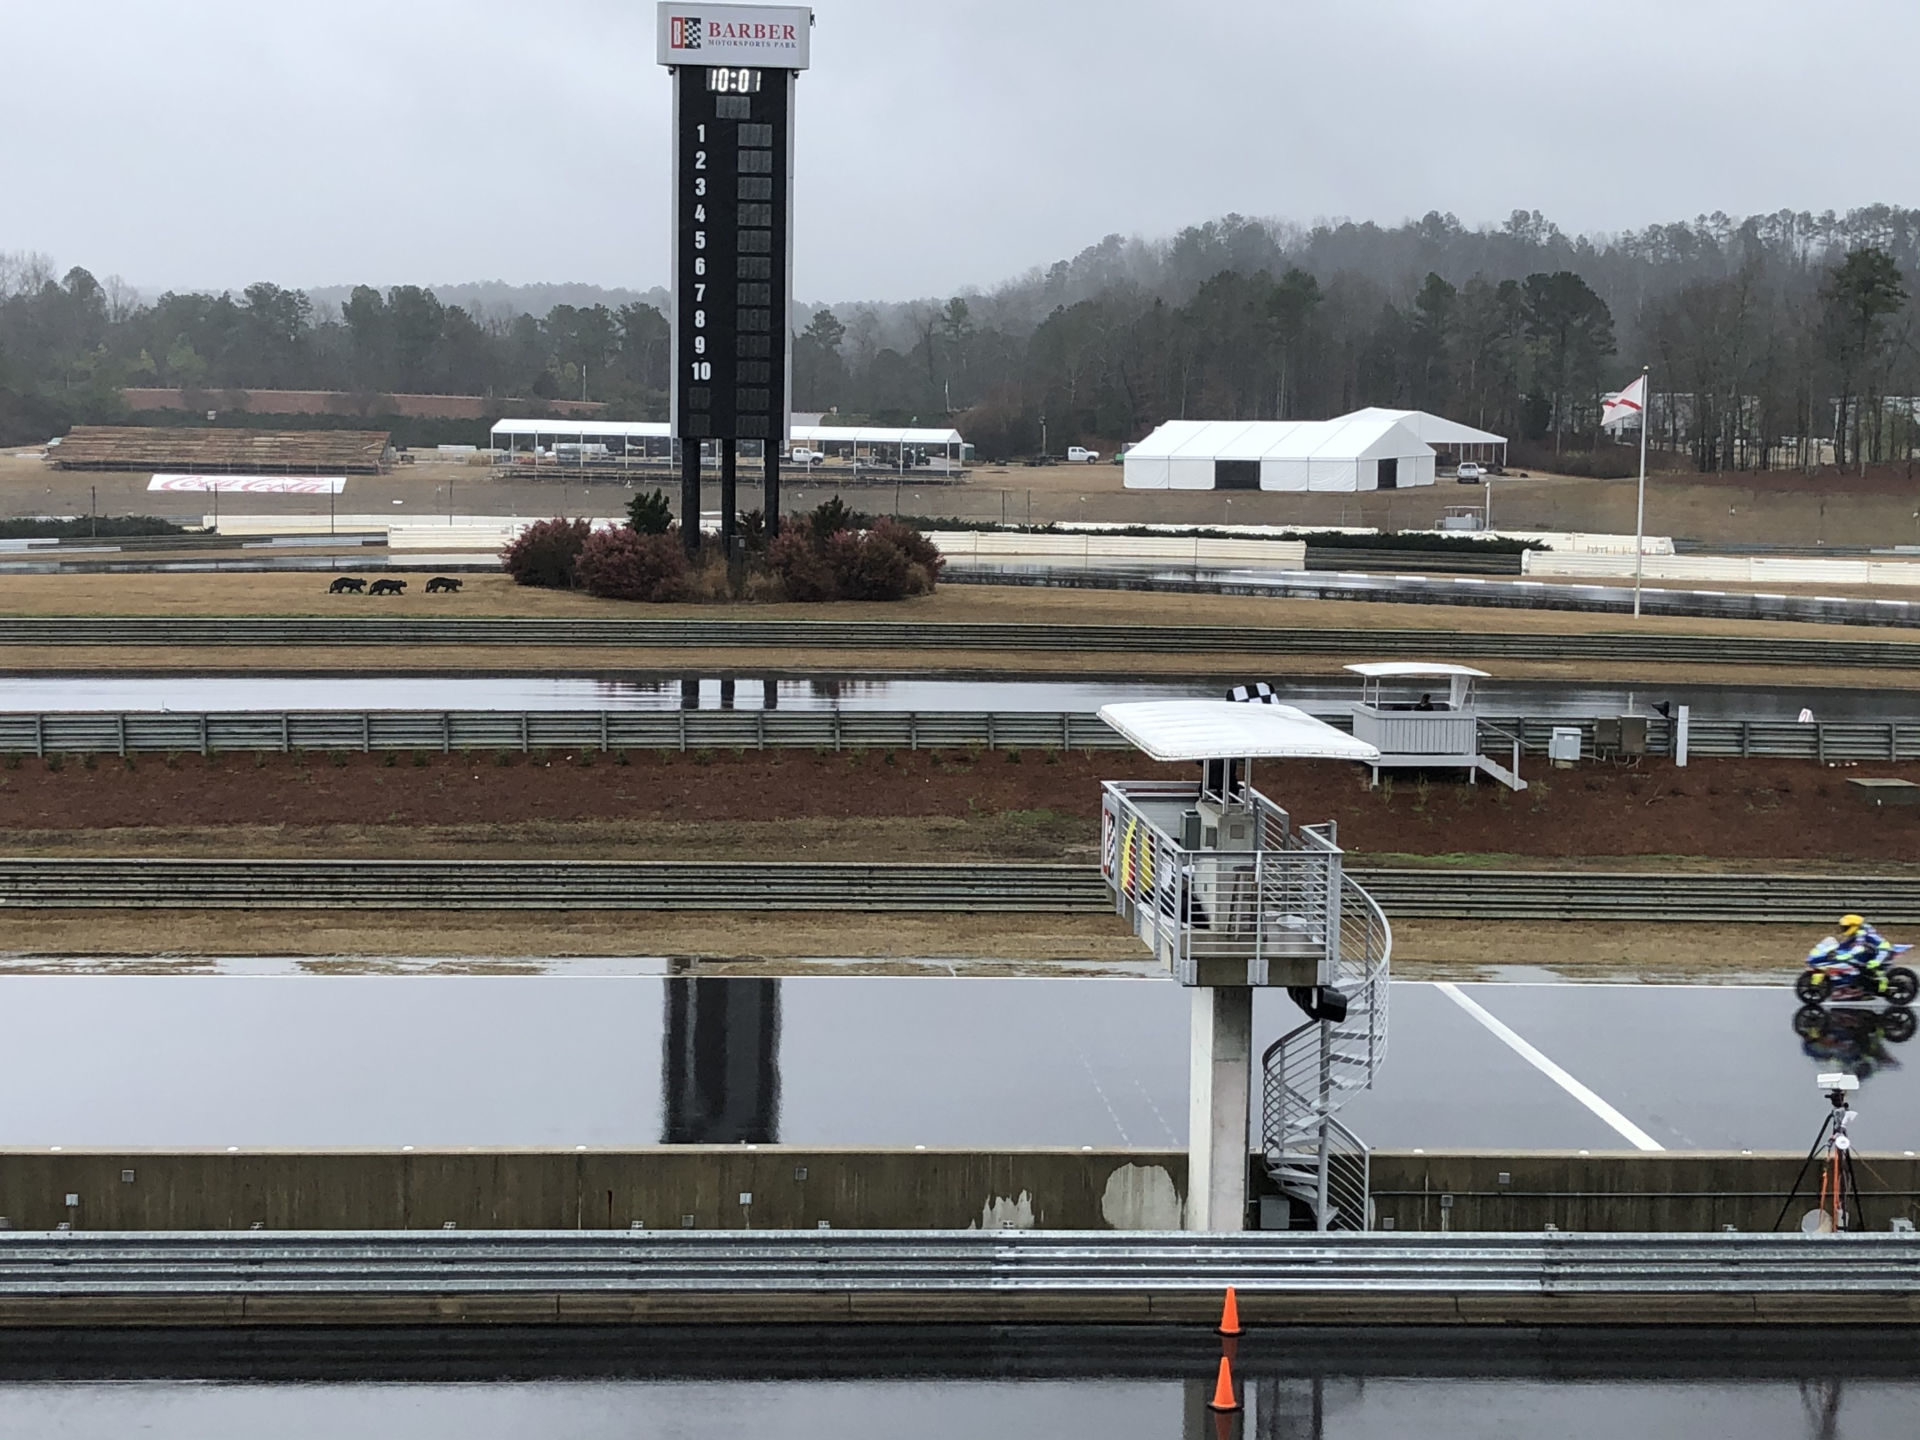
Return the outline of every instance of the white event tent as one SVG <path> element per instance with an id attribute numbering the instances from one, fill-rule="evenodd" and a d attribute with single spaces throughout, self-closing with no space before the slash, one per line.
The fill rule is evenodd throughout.
<path id="1" fill-rule="evenodd" d="M 1453 456 L 1457 460 L 1490 461 L 1505 464 L 1507 437 L 1466 425 L 1429 412 L 1368 407 L 1341 417 L 1348 420 L 1381 419 L 1399 422 L 1439 453 Z"/>
<path id="2" fill-rule="evenodd" d="M 1133 489 L 1234 489 L 1284 491 L 1355 491 L 1433 485 L 1435 478 L 1435 451 L 1406 425 L 1393 419 L 1353 416 L 1327 421 L 1168 421 L 1124 454 L 1124 486 Z"/>

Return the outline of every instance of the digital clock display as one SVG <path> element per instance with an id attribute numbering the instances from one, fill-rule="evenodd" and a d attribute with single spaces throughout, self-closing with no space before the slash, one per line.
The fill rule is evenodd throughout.
<path id="1" fill-rule="evenodd" d="M 763 74 L 762 70 L 747 68 L 710 68 L 706 71 L 708 92 L 722 94 L 754 94 L 761 92 Z"/>

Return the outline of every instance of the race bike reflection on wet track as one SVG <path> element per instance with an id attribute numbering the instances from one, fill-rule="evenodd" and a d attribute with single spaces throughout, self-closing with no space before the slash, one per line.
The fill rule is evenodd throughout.
<path id="1" fill-rule="evenodd" d="M 1913 1011 L 1901 1005 L 1883 1010 L 1864 1007 L 1827 1008 L 1809 1004 L 1795 1013 L 1792 1023 L 1805 1055 L 1818 1063 L 1822 1070 L 1841 1070 L 1865 1081 L 1881 1071 L 1900 1069 L 1900 1063 L 1888 1047 L 1905 1043 L 1915 1035 L 1917 1022 Z"/>

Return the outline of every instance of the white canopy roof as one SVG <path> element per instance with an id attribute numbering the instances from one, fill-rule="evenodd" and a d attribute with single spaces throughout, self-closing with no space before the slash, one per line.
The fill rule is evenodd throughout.
<path id="1" fill-rule="evenodd" d="M 1368 678 L 1430 678 L 1460 676 L 1489 679 L 1489 673 L 1469 666 L 1442 662 L 1396 661 L 1347 664 L 1344 669 Z"/>
<path id="2" fill-rule="evenodd" d="M 1425 411 L 1399 410 L 1369 406 L 1340 418 L 1347 420 L 1387 420 L 1400 423 L 1426 443 L 1436 446 L 1471 444 L 1487 445 L 1507 443 L 1507 437 L 1471 427 Z"/>
<path id="3" fill-rule="evenodd" d="M 667 438 L 670 434 L 670 425 L 660 422 L 603 421 L 585 421 L 555 418 L 551 419 L 501 419 L 492 426 L 491 432 L 494 437 L 517 436 L 537 436 L 560 440 L 602 440 L 610 438 Z"/>
<path id="4" fill-rule="evenodd" d="M 1189 761 L 1247 758 L 1319 758 L 1370 761 L 1380 758 L 1377 748 L 1291 706 L 1198 699 L 1117 703 L 1101 707 L 1098 717 L 1152 759 L 1163 761 Z"/>
<path id="5" fill-rule="evenodd" d="M 1132 460 L 1177 459 L 1256 460 L 1269 459 L 1360 459 L 1413 456 L 1433 453 L 1417 435 L 1391 418 L 1348 417 L 1327 421 L 1167 421 L 1126 452 Z"/>
<path id="6" fill-rule="evenodd" d="M 558 419 L 501 419 L 492 426 L 493 437 L 539 437 L 551 440 L 661 439 L 670 437 L 671 427 L 665 422 L 589 421 Z M 943 446 L 963 444 L 959 431 L 951 428 L 911 428 L 831 426 L 794 426 L 791 430 L 791 441 L 802 444 L 829 442 L 863 444 L 895 444 Z"/>
<path id="7" fill-rule="evenodd" d="M 791 433 L 792 441 L 799 443 L 836 442 L 861 444 L 956 445 L 962 443 L 962 437 L 955 428 L 901 428 L 833 426 L 793 426 Z"/>

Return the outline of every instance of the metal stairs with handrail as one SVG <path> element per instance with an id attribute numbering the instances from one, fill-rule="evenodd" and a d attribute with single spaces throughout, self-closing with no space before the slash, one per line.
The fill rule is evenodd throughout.
<path id="1" fill-rule="evenodd" d="M 1280 1192 L 1303 1207 L 1317 1230 L 1370 1230 L 1369 1151 L 1364 1141 L 1334 1116 L 1353 1092 L 1370 1087 L 1386 1051 L 1391 929 L 1379 906 L 1353 879 L 1340 875 L 1337 924 L 1340 945 L 1332 972 L 1348 1006 L 1342 1020 L 1308 1019 L 1270 1045 L 1262 1057 L 1262 1153 L 1267 1174 Z"/>

